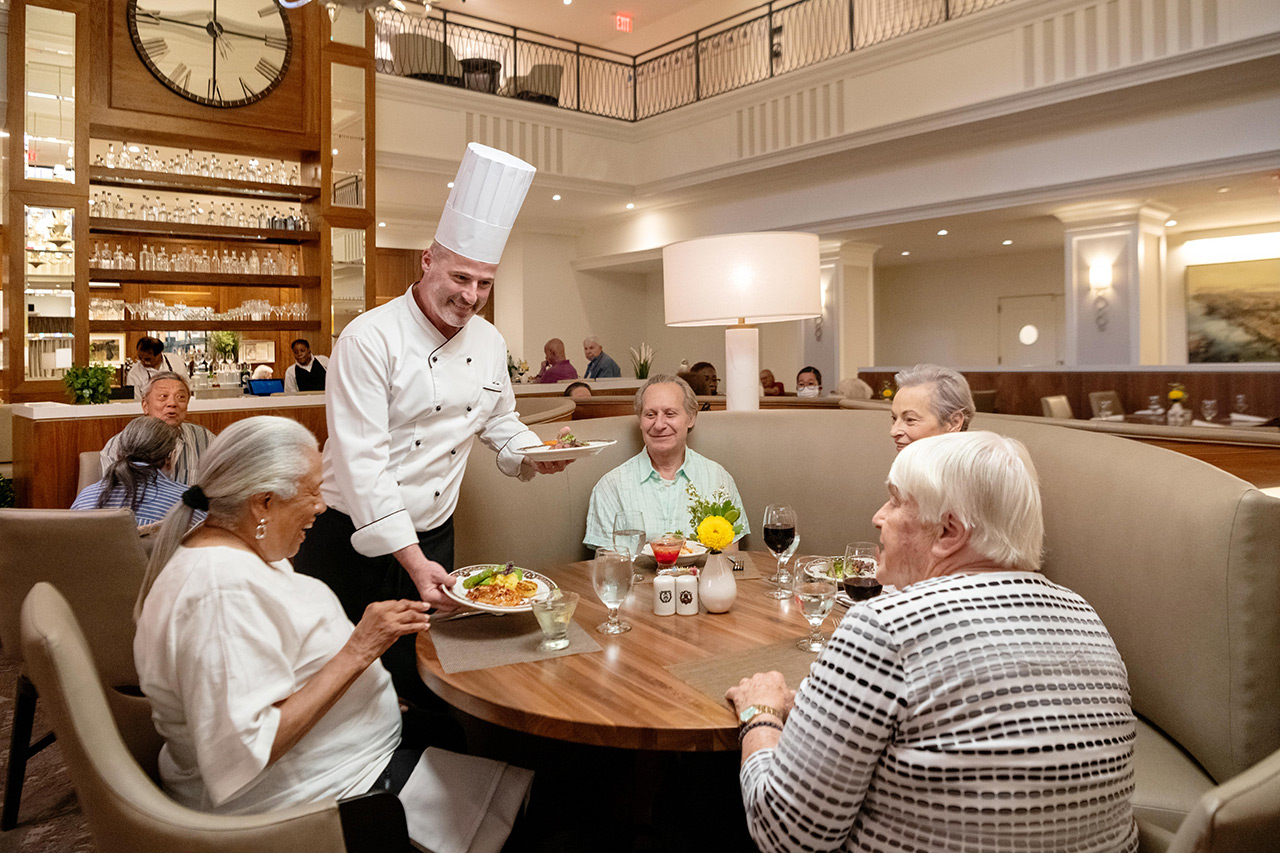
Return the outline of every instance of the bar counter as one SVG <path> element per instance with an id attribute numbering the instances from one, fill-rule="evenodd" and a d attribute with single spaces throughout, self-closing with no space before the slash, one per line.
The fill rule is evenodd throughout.
<path id="1" fill-rule="evenodd" d="M 67 508 L 76 496 L 80 452 L 100 450 L 110 438 L 141 413 L 140 401 L 123 401 L 94 405 L 75 405 L 53 402 L 20 403 L 13 406 L 14 481 L 19 507 Z M 213 399 L 193 399 L 189 404 L 187 420 L 218 433 L 237 420 L 257 415 L 273 415 L 291 418 L 308 427 L 322 444 L 327 437 L 324 394 L 309 394 Z"/>

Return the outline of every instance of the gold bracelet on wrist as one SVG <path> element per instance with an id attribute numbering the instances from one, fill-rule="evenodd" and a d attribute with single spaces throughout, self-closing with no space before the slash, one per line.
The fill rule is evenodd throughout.
<path id="1" fill-rule="evenodd" d="M 739 731 L 739 742 L 741 746 L 744 741 L 747 734 L 754 729 L 764 727 L 773 728 L 780 732 L 783 732 L 783 724 L 771 720 L 758 720 L 748 724 Z"/>

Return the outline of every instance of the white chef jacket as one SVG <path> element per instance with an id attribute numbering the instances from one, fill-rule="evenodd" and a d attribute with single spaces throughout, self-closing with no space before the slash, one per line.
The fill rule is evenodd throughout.
<path id="1" fill-rule="evenodd" d="M 255 813 L 367 792 L 389 761 L 400 740 L 401 725 L 398 702 L 389 674 L 378 660 L 369 666 L 303 737 L 268 768 L 267 764 L 281 717 L 277 704 L 302 688 L 345 644 L 354 630 L 335 594 L 322 581 L 294 572 L 287 560 L 268 565 L 253 553 L 219 545 L 205 548 L 180 547 L 159 575 L 144 604 L 133 646 L 141 687 L 152 706 L 153 723 L 166 742 L 158 760 L 165 791 L 187 807 L 221 813 Z"/>
<path id="2" fill-rule="evenodd" d="M 509 476 L 519 476 L 522 457 L 515 449 L 540 444 L 540 439 L 519 421 L 507 370 L 506 344 L 500 333 L 483 318 L 473 316 L 453 338 L 447 340 L 431 323 L 414 300 L 412 286 L 403 295 L 356 318 L 343 331 L 330 358 L 326 394 L 328 439 L 325 443 L 322 494 L 327 504 L 352 517 L 356 530 L 350 541 L 357 552 L 370 557 L 388 554 L 417 543 L 417 532 L 433 529 L 447 521 L 453 513 L 474 436 L 496 451 L 498 469 Z"/>
<path id="3" fill-rule="evenodd" d="M 135 399 L 141 399 L 146 386 L 150 381 L 151 377 L 160 372 L 173 372 L 184 377 L 190 378 L 184 362 L 180 359 L 172 357 L 169 353 L 161 353 L 162 365 L 158 368 L 149 368 L 140 361 L 135 361 L 127 374 L 125 384 L 133 386 Z"/>

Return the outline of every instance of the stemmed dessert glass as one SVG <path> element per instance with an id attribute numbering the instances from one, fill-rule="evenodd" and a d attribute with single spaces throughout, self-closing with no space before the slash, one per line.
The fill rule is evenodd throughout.
<path id="1" fill-rule="evenodd" d="M 597 548 L 592 566 L 592 579 L 594 590 L 601 601 L 609 610 L 608 620 L 595 627 L 598 632 L 608 634 L 621 634 L 631 630 L 631 625 L 620 621 L 618 617 L 620 606 L 629 594 L 632 584 L 632 570 L 631 559 L 628 553 L 606 548 Z"/>
<path id="2" fill-rule="evenodd" d="M 675 567 L 684 548 L 685 540 L 683 536 L 675 533 L 667 533 L 651 540 L 650 544 L 659 572 L 667 572 Z"/>
<path id="3" fill-rule="evenodd" d="M 773 579 L 774 587 L 767 595 L 779 599 L 787 599 L 791 594 L 791 575 L 784 566 L 798 548 L 799 538 L 797 531 L 797 514 L 790 506 L 770 504 L 765 509 L 763 528 L 763 535 L 765 543 L 777 560 L 777 571 Z"/>
<path id="4" fill-rule="evenodd" d="M 613 523 L 613 545 L 615 550 L 627 552 L 630 556 L 633 567 L 633 583 L 643 578 L 635 568 L 636 563 L 645 542 L 645 524 L 643 514 L 638 511 L 619 511 L 615 516 Z"/>
<path id="5" fill-rule="evenodd" d="M 830 574 L 831 562 L 829 558 L 819 558 L 800 562 L 795 570 L 792 591 L 795 599 L 809 625 L 810 634 L 797 643 L 797 648 L 819 653 L 824 647 L 828 639 L 820 632 L 820 626 L 833 609 L 838 586 L 836 579 Z"/>

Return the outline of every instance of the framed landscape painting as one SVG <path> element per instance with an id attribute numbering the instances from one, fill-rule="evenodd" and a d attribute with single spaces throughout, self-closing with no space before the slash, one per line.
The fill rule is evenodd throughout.
<path id="1" fill-rule="evenodd" d="M 1187 267 L 1187 313 L 1188 359 L 1191 363 L 1218 362 L 1259 362 L 1280 361 L 1280 258 Z"/>

